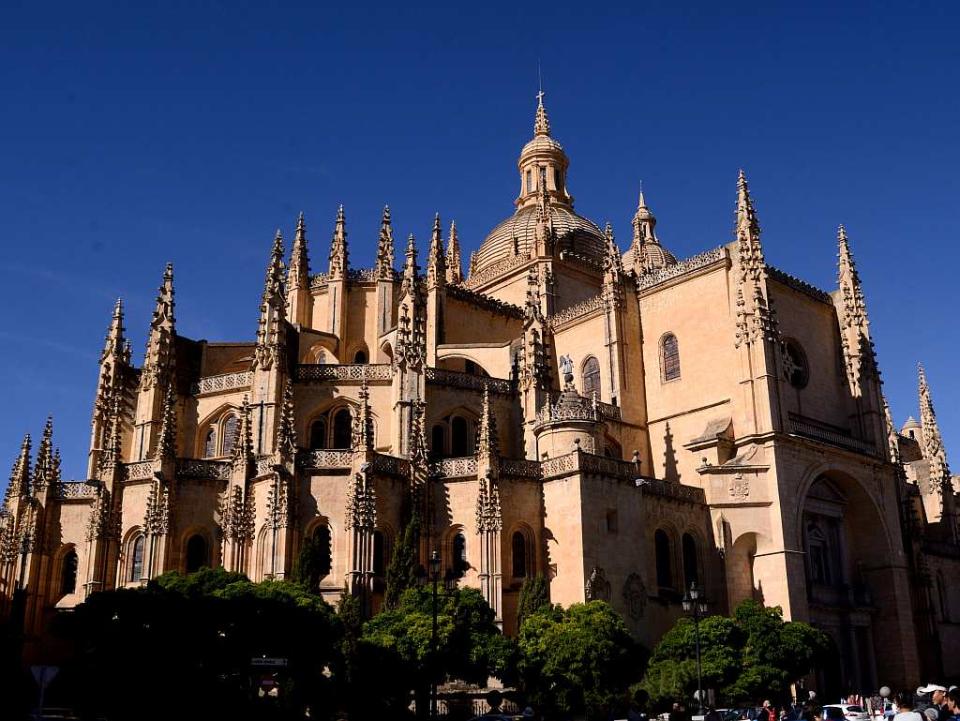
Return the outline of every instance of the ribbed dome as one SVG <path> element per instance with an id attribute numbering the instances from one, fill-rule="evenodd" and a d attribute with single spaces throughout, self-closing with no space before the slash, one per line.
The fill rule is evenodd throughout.
<path id="1" fill-rule="evenodd" d="M 476 264 L 474 272 L 479 273 L 485 268 L 510 257 L 527 254 L 533 248 L 538 208 L 534 206 L 520 209 L 514 214 L 496 226 L 485 239 L 476 253 Z M 577 214 L 570 208 L 557 205 L 549 205 L 551 218 L 559 249 L 590 260 L 601 266 L 605 253 L 606 241 L 602 231 L 591 221 Z"/>
<path id="2" fill-rule="evenodd" d="M 623 261 L 626 267 L 640 267 L 645 268 L 647 272 L 654 270 L 658 270 L 668 266 L 677 264 L 677 259 L 671 252 L 667 250 L 658 242 L 645 242 L 639 246 L 639 250 L 642 254 L 642 261 L 639 265 L 635 263 L 634 252 L 633 248 L 627 250 L 623 255 Z"/>
<path id="3" fill-rule="evenodd" d="M 533 139 L 528 142 L 523 148 L 520 155 L 520 164 L 522 165 L 527 157 L 532 154 L 539 153 L 564 153 L 562 145 L 552 137 L 548 135 L 536 135 Z"/>

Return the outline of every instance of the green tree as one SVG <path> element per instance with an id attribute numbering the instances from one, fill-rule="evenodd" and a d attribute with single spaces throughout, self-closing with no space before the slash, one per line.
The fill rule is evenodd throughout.
<path id="1" fill-rule="evenodd" d="M 418 709 L 426 710 L 427 691 L 432 673 L 442 682 L 441 676 L 481 684 L 491 675 L 503 677 L 512 667 L 512 643 L 502 635 L 494 622 L 496 616 L 477 589 L 462 588 L 450 593 L 441 592 L 438 601 L 437 654 L 432 656 L 432 590 L 426 587 L 414 587 L 404 591 L 396 608 L 380 613 L 364 625 L 363 642 L 382 651 L 383 665 L 380 670 L 381 675 L 391 674 L 404 679 L 406 689 L 415 691 Z"/>
<path id="2" fill-rule="evenodd" d="M 574 604 L 567 609 L 548 607 L 527 617 L 520 629 L 518 641 L 518 671 L 523 688 L 530 701 L 545 711 L 566 714 L 584 713 L 590 718 L 607 718 L 612 708 L 625 702 L 630 682 L 638 679 L 643 659 L 642 649 L 635 643 L 621 617 L 606 602 L 595 601 L 584 604 Z"/>
<path id="3" fill-rule="evenodd" d="M 394 552 L 386 573 L 386 586 L 384 598 L 384 609 L 396 609 L 400 602 L 401 597 L 406 590 L 417 586 L 419 565 L 417 561 L 420 531 L 419 517 L 415 513 L 405 527 L 400 542 Z"/>
<path id="4" fill-rule="evenodd" d="M 538 575 L 534 577 L 525 579 L 521 586 L 518 603 L 517 619 L 518 627 L 522 626 L 524 620 L 532 614 L 540 612 L 550 607 L 548 583 L 543 575 Z"/>
<path id="5" fill-rule="evenodd" d="M 330 571 L 330 556 L 329 537 L 316 533 L 311 536 L 305 537 L 293 569 L 293 575 L 294 579 L 312 593 L 319 593 L 320 584 L 322 580 Z"/>
<path id="6" fill-rule="evenodd" d="M 308 705 L 316 719 L 334 707 L 333 689 L 325 671 L 331 665 L 339 647 L 340 625 L 327 603 L 298 585 L 275 580 L 254 584 L 242 576 L 219 569 L 205 569 L 185 577 L 175 573 L 165 574 L 142 588 L 95 593 L 70 616 L 62 618 L 59 632 L 74 643 L 77 653 L 62 673 L 80 710 L 122 719 L 134 709 L 140 719 L 181 717 L 188 708 L 192 718 L 249 717 L 300 718 Z M 289 665 L 277 675 L 284 691 L 277 702 L 260 700 L 257 693 L 261 673 L 251 666 L 252 657 L 286 657 Z"/>
<path id="7" fill-rule="evenodd" d="M 718 691 L 722 703 L 732 703 L 764 697 L 787 698 L 790 684 L 824 662 L 830 654 L 830 642 L 826 635 L 803 622 L 784 622 L 780 607 L 767 608 L 751 599 L 737 606 L 732 618 L 717 616 L 706 617 L 700 624 L 702 685 Z M 655 649 L 641 687 L 648 692 L 654 704 L 664 706 L 675 700 L 691 698 L 696 688 L 695 629 L 692 620 L 683 618 L 663 637 Z"/>

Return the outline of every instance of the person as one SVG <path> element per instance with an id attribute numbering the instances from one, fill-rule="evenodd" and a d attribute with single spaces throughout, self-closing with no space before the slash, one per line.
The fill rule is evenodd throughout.
<path id="1" fill-rule="evenodd" d="M 902 692 L 896 696 L 895 701 L 898 711 L 894 717 L 894 721 L 926 721 L 925 717 L 913 709 L 914 705 L 913 694 L 906 692 Z"/>
<path id="2" fill-rule="evenodd" d="M 924 694 L 930 694 L 931 698 L 931 709 L 935 709 L 937 716 L 933 721 L 949 721 L 951 715 L 946 706 L 946 697 L 947 689 L 943 686 L 935 683 L 931 683 L 926 686 L 918 688 L 918 691 Z"/>
<path id="3" fill-rule="evenodd" d="M 960 690 L 954 685 L 947 693 L 945 699 L 945 704 L 949 712 L 950 712 L 952 721 L 960 721 Z"/>
<path id="4" fill-rule="evenodd" d="M 773 712 L 771 702 L 769 699 L 763 701 L 762 707 L 757 716 L 757 721 L 778 721 Z"/>
<path id="5" fill-rule="evenodd" d="M 708 709 L 703 721 L 722 721 L 722 717 L 720 713 L 716 710 L 715 706 L 711 705 Z"/>

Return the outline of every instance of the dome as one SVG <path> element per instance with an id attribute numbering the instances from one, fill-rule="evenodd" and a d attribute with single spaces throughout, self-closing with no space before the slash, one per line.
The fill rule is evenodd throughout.
<path id="1" fill-rule="evenodd" d="M 627 268 L 636 267 L 642 267 L 647 272 L 654 270 L 658 270 L 668 266 L 676 265 L 678 261 L 674 255 L 663 247 L 659 242 L 645 242 L 639 246 L 639 251 L 642 255 L 641 261 L 639 265 L 635 262 L 634 254 L 635 248 L 628 249 L 623 255 L 623 260 L 624 264 Z"/>
<path id="2" fill-rule="evenodd" d="M 533 249 L 537 219 L 537 206 L 520 207 L 514 214 L 497 225 L 488 235 L 476 253 L 476 263 L 474 272 L 480 272 L 496 263 L 518 255 L 526 255 Z M 600 266 L 605 256 L 606 240 L 600 228 L 591 221 L 577 214 L 569 207 L 551 204 L 549 208 L 559 250 L 587 259 Z"/>
<path id="3" fill-rule="evenodd" d="M 564 153 L 562 145 L 550 135 L 537 135 L 526 144 L 523 148 L 520 155 L 520 165 L 523 165 L 525 159 L 534 154 L 549 153 Z"/>
<path id="4" fill-rule="evenodd" d="M 910 416 L 904 424 L 901 429 L 901 435 L 910 435 L 909 432 L 911 430 L 915 430 L 923 428 L 921 425 L 914 417 Z"/>

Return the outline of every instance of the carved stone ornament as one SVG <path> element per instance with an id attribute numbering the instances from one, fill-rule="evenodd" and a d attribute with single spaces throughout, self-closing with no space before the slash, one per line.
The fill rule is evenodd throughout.
<path id="1" fill-rule="evenodd" d="M 737 473 L 731 481 L 729 488 L 730 496 L 736 500 L 746 500 L 750 494 L 750 486 L 749 479 L 745 477 L 743 473 Z"/>
<path id="2" fill-rule="evenodd" d="M 592 571 L 585 587 L 585 596 L 587 601 L 593 601 L 598 600 L 605 601 L 609 601 L 611 596 L 611 586 L 605 575 L 604 570 L 599 567 L 594 567 Z"/>
<path id="3" fill-rule="evenodd" d="M 647 600 L 647 591 L 641 577 L 636 573 L 631 573 L 626 580 L 624 586 L 622 594 L 630 618 L 636 620 L 643 617 Z"/>

